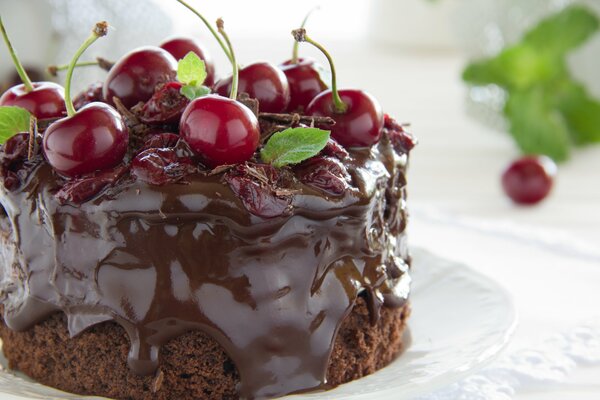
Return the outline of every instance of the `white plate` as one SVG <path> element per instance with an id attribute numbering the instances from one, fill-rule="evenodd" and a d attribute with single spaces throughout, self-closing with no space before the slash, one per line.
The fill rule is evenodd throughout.
<path id="1" fill-rule="evenodd" d="M 371 375 L 327 392 L 285 397 L 290 400 L 331 399 L 374 399 L 381 400 L 405 398 L 426 394 L 455 382 L 481 368 L 494 359 L 507 343 L 516 325 L 516 314 L 510 296 L 498 284 L 463 265 L 437 257 L 426 251 L 417 249 L 414 253 L 412 305 L 413 311 L 409 324 L 412 342 L 405 352 L 389 366 Z M 69 395 L 14 375 L 4 369 L 0 371 L 0 392 L 2 399 L 81 399 L 81 396 Z M 0 364 L 6 368 L 6 360 L 0 358 Z"/>

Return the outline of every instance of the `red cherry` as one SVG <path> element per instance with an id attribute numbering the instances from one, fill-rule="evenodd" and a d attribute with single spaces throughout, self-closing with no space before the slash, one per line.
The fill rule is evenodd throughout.
<path id="1" fill-rule="evenodd" d="M 327 89 L 327 85 L 322 81 L 319 71 L 318 65 L 313 59 L 307 58 L 299 58 L 297 64 L 290 60 L 286 61 L 279 66 L 286 76 L 289 84 L 290 92 L 290 102 L 287 109 L 289 111 L 301 111 L 305 110 L 312 99 L 322 92 Z"/>
<path id="2" fill-rule="evenodd" d="M 120 114 L 110 106 L 104 103 L 90 103 L 82 108 L 73 115 L 59 120 L 51 124 L 45 132 L 43 140 L 43 147 L 46 158 L 51 166 L 60 173 L 70 177 L 74 177 L 113 167 L 123 160 L 128 144 L 128 131 Z"/>
<path id="3" fill-rule="evenodd" d="M 502 175 L 502 184 L 505 192 L 515 203 L 532 205 L 538 203 L 548 195 L 552 188 L 557 169 L 556 164 L 549 158 L 545 156 L 526 156 L 511 163 Z"/>
<path id="4" fill-rule="evenodd" d="M 112 67 L 104 84 L 103 95 L 106 102 L 113 104 L 112 98 L 117 96 L 128 109 L 140 102 L 146 102 L 154 93 L 157 85 L 175 80 L 177 67 L 177 62 L 171 54 L 159 47 L 143 47 L 132 51 L 123 57 Z"/>
<path id="5" fill-rule="evenodd" d="M 0 97 L 0 106 L 17 106 L 26 109 L 37 118 L 41 120 L 46 119 L 63 117 L 66 111 L 65 108 L 64 91 L 63 87 L 51 82 L 37 82 L 32 84 L 34 90 L 27 92 L 24 84 L 20 84 L 9 89 Z"/>
<path id="6" fill-rule="evenodd" d="M 260 111 L 264 112 L 279 113 L 286 110 L 290 101 L 290 88 L 286 77 L 282 71 L 270 63 L 264 62 L 257 62 L 240 69 L 239 74 L 239 82 L 238 91 L 247 93 L 251 97 L 257 99 L 259 102 Z M 225 97 L 229 96 L 232 82 L 232 77 L 219 80 L 215 87 L 215 91 L 220 95 Z"/>
<path id="7" fill-rule="evenodd" d="M 198 42 L 191 38 L 179 37 L 167 40 L 160 45 L 161 48 L 167 51 L 177 60 L 181 60 L 190 52 L 194 52 L 201 59 L 205 62 L 207 76 L 204 82 L 204 85 L 209 87 L 213 85 L 215 81 L 215 66 L 211 56 Z"/>
<path id="8" fill-rule="evenodd" d="M 367 147 L 372 145 L 380 139 L 384 122 L 383 113 L 381 107 L 376 99 L 364 91 L 349 89 L 339 91 L 340 98 L 347 106 L 347 110 L 343 113 L 339 113 L 335 111 L 332 94 L 331 90 L 324 91 L 315 97 L 309 105 L 306 111 L 306 115 L 329 117 L 333 118 L 336 122 L 335 126 L 330 127 L 332 137 L 341 144 L 346 147 Z"/>
<path id="9" fill-rule="evenodd" d="M 180 135 L 188 144 L 195 153 L 203 158 L 209 166 L 214 167 L 222 165 L 241 163 L 250 159 L 258 148 L 260 133 L 258 120 L 249 108 L 234 100 L 216 95 L 210 95 L 194 99 L 184 111 L 180 124 Z"/>

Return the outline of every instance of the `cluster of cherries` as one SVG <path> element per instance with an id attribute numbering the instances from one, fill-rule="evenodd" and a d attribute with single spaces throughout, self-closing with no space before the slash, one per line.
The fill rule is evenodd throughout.
<path id="1" fill-rule="evenodd" d="M 39 120 L 57 120 L 50 123 L 43 136 L 43 152 L 48 163 L 60 174 L 68 178 L 79 178 L 115 167 L 124 160 L 129 144 L 129 131 L 121 113 L 116 110 L 121 107 L 137 112 L 143 122 L 163 127 L 168 124 L 179 123 L 179 136 L 208 167 L 242 163 L 254 157 L 260 142 L 260 132 L 258 118 L 249 108 L 237 100 L 237 91 L 247 93 L 249 97 L 258 100 L 260 113 L 281 113 L 300 112 L 308 116 L 331 117 L 336 125 L 327 127 L 333 138 L 346 147 L 369 147 L 379 140 L 383 130 L 384 118 L 379 104 L 371 95 L 359 90 L 337 90 L 334 64 L 326 50 L 307 36 L 303 28 L 293 32 L 296 39 L 293 58 L 277 66 L 264 62 L 256 62 L 238 70 L 234 52 L 222 24 L 218 22 L 218 33 L 205 19 L 182 0 L 176 0 L 200 17 L 213 34 L 233 65 L 233 75 L 217 81 L 214 65 L 206 50 L 193 39 L 177 38 L 166 41 L 158 47 L 143 47 L 128 53 L 113 65 L 103 85 L 95 84 L 72 101 L 70 89 L 73 72 L 81 55 L 97 39 L 107 34 L 107 23 L 98 23 L 90 37 L 77 52 L 68 68 L 65 88 L 50 82 L 31 82 L 17 58 L 3 29 L 4 36 L 23 83 L 8 90 L 0 99 L 1 106 L 18 106 L 26 109 Z M 190 101 L 180 93 L 182 84 L 176 80 L 178 61 L 192 51 L 205 63 L 207 75 L 204 85 L 211 87 L 213 92 Z M 330 63 L 332 74 L 332 88 L 328 89 L 321 78 L 318 65 L 312 59 L 298 58 L 297 43 L 302 41 L 311 43 L 323 51 Z"/>

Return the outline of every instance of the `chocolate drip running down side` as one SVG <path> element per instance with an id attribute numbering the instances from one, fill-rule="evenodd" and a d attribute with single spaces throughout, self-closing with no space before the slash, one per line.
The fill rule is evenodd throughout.
<path id="1" fill-rule="evenodd" d="M 326 368 L 339 325 L 352 308 L 360 292 L 366 290 L 372 321 L 376 321 L 380 306 L 401 307 L 409 295 L 409 260 L 404 231 L 406 222 L 405 193 L 407 154 L 398 153 L 386 137 L 371 149 L 353 150 L 344 164 L 351 175 L 352 187 L 339 196 L 328 195 L 293 178 L 287 187 L 293 194 L 290 213 L 267 219 L 251 214 L 219 174 L 211 176 L 199 173 L 186 177 L 187 184 L 151 185 L 128 178 L 98 197 L 80 205 L 60 204 L 54 195 L 59 187 L 59 179 L 46 163 L 37 167 L 20 190 L 11 192 L 2 187 L 0 201 L 7 215 L 1 217 L 0 296 L 5 307 L 4 320 L 12 330 L 25 330 L 58 311 L 65 312 L 72 337 L 99 322 L 114 320 L 127 331 L 131 344 L 128 365 L 139 374 L 152 374 L 159 366 L 159 348 L 169 340 L 191 330 L 201 330 L 214 338 L 234 361 L 241 376 L 240 398 L 266 398 L 326 387 Z"/>

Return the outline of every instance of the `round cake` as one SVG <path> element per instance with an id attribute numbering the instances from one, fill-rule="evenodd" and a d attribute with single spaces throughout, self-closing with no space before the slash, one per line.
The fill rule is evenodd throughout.
<path id="1" fill-rule="evenodd" d="M 0 296 L 2 349 L 11 367 L 44 384 L 78 394 L 124 399 L 264 399 L 302 392 L 327 389 L 374 372 L 391 362 L 403 349 L 403 334 L 410 311 L 409 253 L 406 241 L 406 169 L 414 138 L 392 118 L 382 114 L 370 140 L 348 122 L 299 107 L 274 113 L 261 111 L 261 92 L 226 100 L 258 127 L 258 141 L 244 161 L 215 162 L 241 154 L 239 148 L 213 157 L 209 150 L 198 150 L 194 128 L 214 123 L 209 117 L 192 118 L 193 112 L 223 103 L 219 96 L 205 94 L 190 100 L 173 73 L 165 76 L 144 99 L 130 99 L 126 107 L 116 94 L 108 99 L 98 83 L 75 99 L 75 109 L 66 118 L 41 120 L 37 129 L 13 135 L 0 149 Z M 76 135 L 94 134 L 94 150 L 77 163 L 55 149 L 78 127 L 72 120 L 94 112 L 91 124 L 100 124 L 98 114 L 110 108 L 107 114 L 123 123 L 127 146 L 122 157 L 107 167 L 107 155 L 97 156 L 102 131 L 95 125 Z M 313 135 L 329 132 L 320 149 L 293 162 L 265 161 L 284 135 Z M 340 91 L 343 101 L 373 101 L 366 95 Z M 125 68 L 119 62 L 111 67 L 107 80 Z M 114 82 L 110 88 L 111 94 L 120 90 Z M 151 50 L 160 57 L 164 50 Z M 357 145 L 363 139 L 373 143 Z"/>

